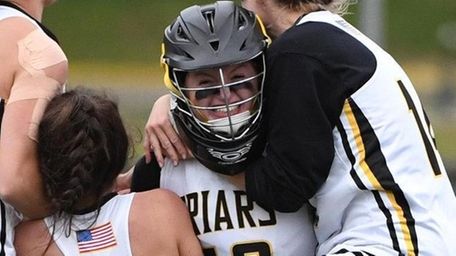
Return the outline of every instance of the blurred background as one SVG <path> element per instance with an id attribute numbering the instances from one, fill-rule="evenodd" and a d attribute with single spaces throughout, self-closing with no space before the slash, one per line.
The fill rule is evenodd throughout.
<path id="1" fill-rule="evenodd" d="M 60 0 L 45 11 L 43 21 L 57 36 L 70 61 L 70 69 L 69 88 L 83 85 L 95 88 L 102 88 L 117 96 L 123 118 L 130 130 L 135 143 L 136 153 L 133 160 L 142 155 L 141 141 L 143 128 L 155 99 L 166 92 L 162 79 L 162 71 L 159 64 L 160 46 L 164 29 L 178 14 L 180 10 L 194 4 L 212 3 L 206 0 L 193 1 L 187 0 Z M 456 0 L 423 1 L 405 0 L 359 0 L 357 4 L 351 6 L 345 18 L 389 51 L 404 68 L 415 85 L 424 106 L 433 124 L 437 145 L 454 185 L 456 185 Z"/>

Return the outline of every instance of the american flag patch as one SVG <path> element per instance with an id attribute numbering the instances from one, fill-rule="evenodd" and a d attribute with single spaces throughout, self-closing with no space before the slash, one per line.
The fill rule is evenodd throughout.
<path id="1" fill-rule="evenodd" d="M 108 248 L 116 245 L 116 239 L 110 222 L 87 230 L 76 231 L 78 246 L 80 254 L 91 252 Z"/>

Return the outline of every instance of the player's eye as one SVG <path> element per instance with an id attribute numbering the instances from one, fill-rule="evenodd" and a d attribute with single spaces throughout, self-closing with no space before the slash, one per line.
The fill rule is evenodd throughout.
<path id="1" fill-rule="evenodd" d="M 198 100 L 200 100 L 208 98 L 208 97 L 217 95 L 219 92 L 220 88 L 212 88 L 214 89 L 209 89 L 199 90 L 195 92 L 195 98 Z"/>
<path id="2" fill-rule="evenodd" d="M 196 91 L 195 94 L 195 98 L 198 100 L 202 100 L 212 96 L 216 96 L 222 88 L 211 88 L 209 89 L 205 89 Z M 253 85 L 254 84 L 249 81 L 239 83 L 230 85 L 231 86 L 224 87 L 231 90 L 231 92 L 237 92 L 244 89 L 251 90 L 253 90 Z"/>
<path id="3" fill-rule="evenodd" d="M 253 89 L 253 84 L 249 81 L 245 81 L 247 82 L 244 82 L 232 85 L 230 88 L 232 91 L 236 91 L 237 92 L 238 90 L 247 89 Z"/>

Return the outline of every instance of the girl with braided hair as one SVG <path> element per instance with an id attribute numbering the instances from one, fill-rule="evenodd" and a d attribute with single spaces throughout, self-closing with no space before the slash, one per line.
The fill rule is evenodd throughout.
<path id="1" fill-rule="evenodd" d="M 15 245 L 18 255 L 78 255 L 83 253 L 90 255 L 202 255 L 201 247 L 194 233 L 186 207 L 176 195 L 168 191 L 159 189 L 142 193 L 135 193 L 120 195 L 113 192 L 115 179 L 124 167 L 129 147 L 129 140 L 121 119 L 116 103 L 105 96 L 95 94 L 86 90 L 74 90 L 55 97 L 46 108 L 38 130 L 40 166 L 46 193 L 55 214 L 42 220 L 28 221 L 19 224 L 16 230 Z"/>
<path id="2" fill-rule="evenodd" d="M 264 91 L 267 146 L 264 154 L 246 168 L 245 176 L 231 181 L 246 189 L 247 196 L 265 208 L 288 212 L 294 212 L 307 202 L 315 208 L 314 229 L 318 240 L 317 255 L 456 255 L 456 198 L 436 146 L 431 126 L 412 83 L 402 68 L 389 54 L 351 25 L 340 16 L 351 1 L 347 0 L 242 0 L 243 6 L 255 12 L 263 21 L 273 41 L 267 51 L 266 72 Z M 152 150 L 160 163 L 162 150 L 176 162 L 178 154 L 185 158 L 185 148 L 167 118 L 166 104 L 156 105 L 146 126 L 145 151 Z"/>

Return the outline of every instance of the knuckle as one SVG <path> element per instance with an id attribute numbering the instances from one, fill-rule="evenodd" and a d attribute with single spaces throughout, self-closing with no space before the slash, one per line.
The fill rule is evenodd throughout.
<path id="1" fill-rule="evenodd" d="M 163 148 L 167 149 L 170 148 L 171 144 L 168 140 L 167 142 L 165 142 L 162 144 Z"/>
<path id="2" fill-rule="evenodd" d="M 170 139 L 171 143 L 174 144 L 178 142 L 179 138 L 177 137 L 173 137 L 171 138 Z"/>

